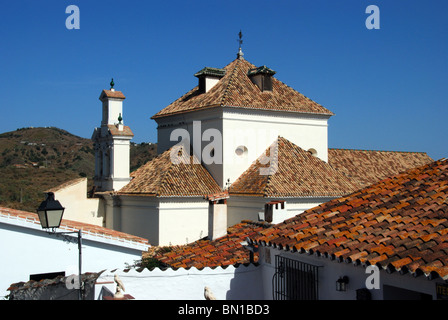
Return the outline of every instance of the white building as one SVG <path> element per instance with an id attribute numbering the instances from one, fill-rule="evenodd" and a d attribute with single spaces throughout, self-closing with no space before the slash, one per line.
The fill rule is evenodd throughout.
<path id="1" fill-rule="evenodd" d="M 78 274 L 79 253 L 76 234 L 71 234 L 64 237 L 60 235 L 50 234 L 43 230 L 36 214 L 7 208 L 0 208 L 0 243 L 0 253 L 3 258 L 3 262 L 0 267 L 0 282 L 1 296 L 7 296 L 8 288 L 11 284 L 24 281 L 51 278 L 57 275 L 67 275 Z M 125 268 L 127 264 L 131 265 L 141 258 L 142 251 L 148 250 L 149 245 L 146 239 L 88 224 L 63 219 L 58 232 L 75 232 L 80 229 L 82 230 L 82 273 L 91 272 L 97 272 L 105 269 L 109 269 L 113 266 L 117 268 Z"/>
<path id="2" fill-rule="evenodd" d="M 129 175 L 129 142 L 133 135 L 130 127 L 123 125 L 123 93 L 112 88 L 101 92 L 102 114 L 101 128 L 96 128 L 92 137 L 96 149 L 95 196 L 99 201 L 98 212 L 91 214 L 99 225 L 147 238 L 152 245 L 169 245 L 184 244 L 206 237 L 213 239 L 226 234 L 227 228 L 245 219 L 257 221 L 279 222 L 329 200 L 352 192 L 363 186 L 400 171 L 426 163 L 431 160 L 425 153 L 402 153 L 328 149 L 328 122 L 333 113 L 275 78 L 275 71 L 265 66 L 258 67 L 245 60 L 240 50 L 236 59 L 221 69 L 206 67 L 194 74 L 198 78 L 196 86 L 152 117 L 158 124 L 158 156 Z M 266 213 L 267 204 L 281 200 L 282 209 Z M 216 193 L 227 192 L 227 196 L 219 201 L 210 201 Z M 63 205 L 68 208 L 78 205 L 67 198 Z M 73 219 L 85 221 L 81 214 Z"/>

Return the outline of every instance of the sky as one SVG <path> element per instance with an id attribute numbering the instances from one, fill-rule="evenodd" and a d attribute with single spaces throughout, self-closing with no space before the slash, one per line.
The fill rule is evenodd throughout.
<path id="1" fill-rule="evenodd" d="M 115 89 L 124 92 L 123 120 L 134 132 L 134 142 L 157 142 L 157 124 L 150 117 L 198 84 L 194 74 L 205 66 L 221 68 L 235 59 L 238 48 L 238 32 L 242 30 L 244 58 L 257 66 L 265 65 L 276 71 L 275 77 L 335 113 L 329 120 L 328 137 L 330 148 L 424 152 L 435 160 L 448 156 L 447 132 L 448 106 L 448 1 L 442 0 L 230 0 L 107 1 L 99 0 L 20 0 L 10 1 L 0 0 L 0 108 L 2 117 L 0 132 L 7 132 L 26 127 L 54 126 L 85 138 L 90 138 L 94 128 L 100 126 L 101 112 L 100 92 L 109 88 L 110 79 L 114 77 Z M 73 23 L 72 11 L 65 12 L 70 4 L 79 8 L 79 29 L 67 29 L 66 20 Z M 379 25 L 379 29 L 367 29 L 366 21 Z M 370 4 L 379 9 L 374 13 L 366 10 Z"/>

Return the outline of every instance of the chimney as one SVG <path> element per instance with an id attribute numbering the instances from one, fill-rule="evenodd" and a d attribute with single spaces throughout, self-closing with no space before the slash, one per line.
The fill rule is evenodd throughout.
<path id="1" fill-rule="evenodd" d="M 197 72 L 194 76 L 198 78 L 199 80 L 198 87 L 199 85 L 199 92 L 201 93 L 205 93 L 209 91 L 213 86 L 217 84 L 220 79 L 224 76 L 226 72 L 225 69 L 222 69 L 206 67 L 201 70 Z"/>
<path id="2" fill-rule="evenodd" d="M 272 91 L 272 77 L 276 72 L 273 70 L 265 66 L 260 67 L 253 69 L 248 70 L 248 75 L 252 82 L 258 86 L 258 87 L 262 92 L 267 91 Z"/>
<path id="3" fill-rule="evenodd" d="M 227 200 L 229 197 L 228 190 L 220 193 L 216 194 L 209 195 L 205 197 L 209 202 L 209 210 L 208 233 L 208 237 L 210 240 L 214 240 L 227 234 Z"/>
<path id="4" fill-rule="evenodd" d="M 265 204 L 264 219 L 267 222 L 275 224 L 283 222 L 286 217 L 285 202 L 286 201 L 280 200 L 276 201 L 271 201 Z"/>

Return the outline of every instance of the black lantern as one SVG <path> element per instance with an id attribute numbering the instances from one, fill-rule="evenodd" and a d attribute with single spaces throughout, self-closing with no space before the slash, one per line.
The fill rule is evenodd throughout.
<path id="1" fill-rule="evenodd" d="M 62 232 L 55 232 L 55 229 L 59 228 L 65 208 L 61 205 L 59 201 L 55 200 L 54 194 L 55 193 L 51 192 L 46 193 L 46 198 L 40 205 L 37 210 L 38 217 L 40 221 L 41 225 L 43 229 L 53 229 L 48 233 L 52 234 L 64 236 L 70 234 L 77 234 L 77 239 L 79 254 L 79 300 L 83 300 L 83 296 L 84 286 L 82 282 L 82 274 L 81 270 L 82 264 L 82 232 L 80 228 L 78 231 Z"/>
<path id="2" fill-rule="evenodd" d="M 60 225 L 65 208 L 61 205 L 59 201 L 55 200 L 53 191 L 46 194 L 46 198 L 40 205 L 37 210 L 38 217 L 40 221 L 42 228 L 46 229 L 50 228 L 57 229 Z"/>
<path id="3" fill-rule="evenodd" d="M 336 291 L 346 291 L 347 289 L 347 285 L 349 281 L 348 277 L 346 276 L 342 276 L 344 277 L 340 277 L 336 282 Z"/>

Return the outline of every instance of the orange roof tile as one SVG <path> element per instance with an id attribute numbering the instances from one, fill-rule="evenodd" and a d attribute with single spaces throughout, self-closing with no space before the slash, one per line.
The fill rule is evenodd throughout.
<path id="1" fill-rule="evenodd" d="M 426 153 L 420 152 L 401 152 L 387 151 L 365 150 L 343 149 L 328 149 L 328 161 L 331 166 L 343 173 L 361 188 L 367 186 L 385 178 L 402 172 L 406 170 L 427 164 L 434 161 Z"/>
<path id="2" fill-rule="evenodd" d="M 334 258 L 348 262 L 367 264 L 375 264 L 385 269 L 416 274 L 422 273 L 431 278 L 438 276 L 448 279 L 448 196 L 448 160 L 439 160 L 383 180 L 350 195 L 327 202 L 259 233 L 250 238 L 254 244 L 286 248 L 292 251 L 313 253 Z"/>
<path id="3" fill-rule="evenodd" d="M 100 96 L 100 100 L 105 96 L 110 98 L 125 99 L 125 97 L 123 93 L 121 91 L 103 90 Z"/>
<path id="4" fill-rule="evenodd" d="M 201 196 L 221 192 L 221 189 L 216 182 L 202 164 L 198 163 L 196 157 L 192 155 L 179 163 L 172 163 L 170 154 L 174 147 L 173 147 L 139 168 L 131 174 L 132 179 L 128 184 L 118 191 L 118 194 L 160 196 Z"/>
<path id="5" fill-rule="evenodd" d="M 169 105 L 160 111 L 151 118 L 154 119 L 174 114 L 182 113 L 202 109 L 216 107 L 232 107 L 269 110 L 294 112 L 318 114 L 333 115 L 332 112 L 276 79 L 272 76 L 272 91 L 261 91 L 250 79 L 248 75 L 249 70 L 256 68 L 253 64 L 243 59 L 236 59 L 224 67 L 225 74 L 214 87 L 205 93 L 200 92 L 197 86 Z"/>
<path id="6" fill-rule="evenodd" d="M 250 258 L 249 251 L 240 244 L 247 238 L 269 227 L 270 224 L 262 222 L 241 221 L 243 222 L 228 228 L 228 234 L 220 238 L 213 240 L 199 240 L 190 244 L 182 246 L 177 246 L 169 247 L 168 250 L 162 250 L 157 254 L 153 257 L 166 265 L 175 268 L 187 268 L 194 267 L 199 268 L 224 266 L 251 263 Z M 257 262 L 259 254 L 255 253 L 253 262 Z"/>
<path id="7" fill-rule="evenodd" d="M 108 127 L 109 131 L 112 136 L 135 136 L 129 126 L 123 126 L 123 130 L 121 132 L 116 125 L 108 125 Z"/>
<path id="8" fill-rule="evenodd" d="M 312 196 L 316 197 L 321 196 L 325 197 L 330 196 L 334 197 L 343 195 L 357 190 L 357 185 L 353 183 L 343 174 L 335 169 L 330 165 L 282 137 L 279 137 L 272 146 L 266 150 L 264 155 L 260 156 L 229 188 L 230 195 L 252 195 L 268 197 L 303 197 Z M 271 147 L 277 156 L 277 161 L 265 164 L 264 158 L 270 156 Z M 260 174 L 260 169 L 270 166 L 275 169 L 272 174 L 266 175 Z"/>

